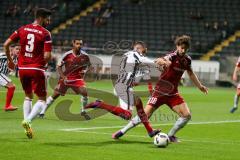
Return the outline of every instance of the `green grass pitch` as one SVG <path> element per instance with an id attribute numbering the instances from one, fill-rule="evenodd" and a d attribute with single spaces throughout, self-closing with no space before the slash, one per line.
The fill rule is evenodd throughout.
<path id="1" fill-rule="evenodd" d="M 33 120 L 34 138 L 31 140 L 27 139 L 21 126 L 22 116 L 22 104 L 24 96 L 18 79 L 12 78 L 17 87 L 12 104 L 20 108 L 15 112 L 8 112 L 0 111 L 0 160 L 26 160 L 30 159 L 39 160 L 46 160 L 50 159 L 59 160 L 110 160 L 114 159 L 125 160 L 132 160 L 136 159 L 145 160 L 174 160 L 227 160 L 240 159 L 240 154 L 239 150 L 240 146 L 240 110 L 233 114 L 228 113 L 232 105 L 235 89 L 213 88 L 209 88 L 209 94 L 205 95 L 195 88 L 191 87 L 180 87 L 180 91 L 188 104 L 192 112 L 192 119 L 189 125 L 188 125 L 176 135 L 183 141 L 181 143 L 175 144 L 171 144 L 166 148 L 156 148 L 153 144 L 153 139 L 148 137 L 144 128 L 140 126 L 132 130 L 120 140 L 116 141 L 111 139 L 111 134 L 127 123 L 127 122 L 111 115 L 112 114 L 106 114 L 90 121 L 69 121 L 59 120 L 55 113 L 56 104 L 65 99 L 71 100 L 74 102 L 71 107 L 71 112 L 76 114 L 80 111 L 79 102 L 79 97 L 75 95 L 67 95 L 58 99 L 51 107 L 48 111 L 45 119 L 37 119 Z M 175 121 L 176 116 L 167 106 L 163 106 L 152 116 L 151 121 L 155 128 L 161 128 L 163 132 L 167 133 Z M 88 87 L 111 92 L 112 86 L 110 81 L 96 81 L 98 82 L 89 83 Z M 0 105 L 3 106 L 5 102 L 5 97 L 6 89 L 0 88 Z M 147 88 L 143 86 L 136 89 L 143 90 Z M 146 104 L 147 97 L 142 99 Z M 52 93 L 51 88 L 48 93 Z M 90 101 L 95 99 L 91 97 Z M 63 129 L 71 129 L 67 131 Z"/>

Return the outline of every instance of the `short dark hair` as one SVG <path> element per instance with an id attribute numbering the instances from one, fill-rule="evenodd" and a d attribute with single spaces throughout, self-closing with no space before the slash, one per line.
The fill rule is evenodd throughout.
<path id="1" fill-rule="evenodd" d="M 52 11 L 48 9 L 44 8 L 38 8 L 35 12 L 35 18 L 41 18 L 39 17 L 46 18 L 52 14 Z"/>
<path id="2" fill-rule="evenodd" d="M 83 39 L 81 38 L 74 38 L 72 41 L 74 42 L 78 40 L 78 41 L 82 41 L 83 43 Z"/>
<path id="3" fill-rule="evenodd" d="M 137 45 L 141 45 L 142 47 L 147 48 L 147 45 L 142 41 L 136 41 L 133 43 L 133 47 Z"/>
<path id="4" fill-rule="evenodd" d="M 20 46 L 20 44 L 18 43 L 14 43 L 9 46 L 12 47 Z"/>
<path id="5" fill-rule="evenodd" d="M 180 46 L 181 45 L 185 45 L 189 48 L 190 47 L 190 43 L 191 39 L 190 36 L 184 35 L 177 37 L 175 41 L 175 45 Z"/>

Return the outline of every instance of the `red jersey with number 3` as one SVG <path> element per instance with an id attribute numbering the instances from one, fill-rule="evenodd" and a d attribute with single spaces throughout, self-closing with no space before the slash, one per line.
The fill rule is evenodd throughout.
<path id="1" fill-rule="evenodd" d="M 29 24 L 21 27 L 13 33 L 10 37 L 11 40 L 16 41 L 20 40 L 19 41 L 21 48 L 18 59 L 18 65 L 19 69 L 41 69 L 45 70 L 46 68 L 46 63 L 44 59 L 44 52 L 51 52 L 52 46 L 52 44 L 51 35 L 49 31 L 43 27 L 37 24 Z"/>

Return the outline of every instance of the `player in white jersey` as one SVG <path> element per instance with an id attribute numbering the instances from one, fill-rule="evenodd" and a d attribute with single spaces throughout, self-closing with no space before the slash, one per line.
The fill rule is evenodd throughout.
<path id="1" fill-rule="evenodd" d="M 152 65 L 154 64 L 154 62 L 143 55 L 146 51 L 146 47 L 144 42 L 139 41 L 134 44 L 133 49 L 132 51 L 129 51 L 122 56 L 118 77 L 115 83 L 115 87 L 114 88 L 117 95 L 120 99 L 120 106 L 113 106 L 105 103 L 101 101 L 97 101 L 89 104 L 84 108 L 98 108 L 106 110 L 111 113 L 124 119 L 129 120 L 132 116 L 132 111 L 134 106 L 136 106 L 137 112 L 148 133 L 149 136 L 152 137 L 161 131 L 159 130 L 153 130 L 148 120 L 148 118 L 144 111 L 142 102 L 140 98 L 134 96 L 133 89 L 132 89 L 136 76 L 136 74 L 139 70 L 139 65 L 143 64 Z"/>
<path id="2" fill-rule="evenodd" d="M 234 113 L 237 109 L 238 108 L 238 104 L 240 93 L 240 83 L 238 83 L 236 93 L 234 97 L 234 105 L 232 109 L 231 108 L 230 113 Z M 239 57 L 234 70 L 232 79 L 234 79 L 232 80 L 236 83 L 238 79 L 237 77 L 240 70 L 240 57 Z"/>
<path id="3" fill-rule="evenodd" d="M 2 53 L 1 55 L 0 53 L 0 86 L 7 88 L 6 100 L 5 107 L 4 105 L 3 110 L 8 111 L 13 111 L 17 109 L 19 109 L 18 108 L 11 105 L 11 103 L 14 93 L 15 89 L 15 85 L 13 84 L 11 80 L 8 76 L 8 75 L 10 71 L 8 67 L 8 63 L 6 54 Z M 17 55 L 20 49 L 20 46 L 17 44 L 13 44 L 15 45 L 10 46 L 10 54 L 12 57 L 14 61 L 15 64 L 17 60 Z"/>

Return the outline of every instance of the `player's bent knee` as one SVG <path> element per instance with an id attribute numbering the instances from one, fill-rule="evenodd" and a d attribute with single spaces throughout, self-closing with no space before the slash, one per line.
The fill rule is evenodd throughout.
<path id="1" fill-rule="evenodd" d="M 187 119 L 190 120 L 191 120 L 192 116 L 191 113 L 185 113 L 187 114 L 183 114 L 182 117 Z"/>

